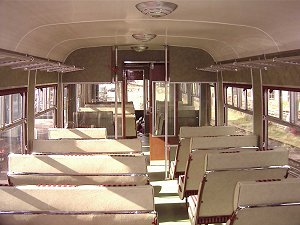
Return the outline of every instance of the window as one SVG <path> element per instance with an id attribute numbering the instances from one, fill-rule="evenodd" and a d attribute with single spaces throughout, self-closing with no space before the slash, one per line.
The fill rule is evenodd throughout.
<path id="1" fill-rule="evenodd" d="M 280 114 L 279 112 L 280 108 L 280 91 L 278 90 L 272 90 L 274 91 L 269 91 L 268 100 L 268 115 L 271 116 L 278 118 L 281 116 L 279 116 Z M 270 98 L 270 93 L 271 95 L 272 98 Z"/>
<path id="2" fill-rule="evenodd" d="M 290 116 L 290 92 L 288 91 L 281 91 L 281 102 L 282 106 L 281 109 L 282 107 L 281 116 L 282 120 L 289 122 L 290 122 L 291 117 Z"/>
<path id="3" fill-rule="evenodd" d="M 240 111 L 229 108 L 227 110 L 227 125 L 230 126 L 234 126 L 238 128 L 240 132 L 241 133 L 245 134 L 249 134 L 253 132 L 253 116 L 252 114 L 248 114 Z"/>
<path id="4" fill-rule="evenodd" d="M 290 148 L 290 158 L 297 160 L 299 160 L 300 156 L 300 134 L 299 111 L 299 92 L 294 91 L 282 90 L 274 90 L 266 89 L 266 93 L 268 93 L 268 98 L 266 99 L 268 107 L 268 111 L 266 113 L 267 137 L 266 144 L 268 148 L 273 148 L 279 146 L 284 146 Z"/>
<path id="5" fill-rule="evenodd" d="M 164 103 L 165 97 L 165 83 L 163 82 L 153 82 L 153 105 L 154 109 L 153 124 L 153 134 L 158 136 L 166 134 L 165 133 L 165 101 Z M 168 113 L 168 135 L 175 135 L 175 85 L 177 84 L 172 83 L 167 87 Z"/>
<path id="6" fill-rule="evenodd" d="M 227 104 L 232 105 L 233 105 L 232 96 L 232 87 L 227 87 L 227 92 L 226 90 L 227 95 L 226 96 Z"/>
<path id="7" fill-rule="evenodd" d="M 240 133 L 247 134 L 252 133 L 253 131 L 253 106 L 252 89 L 249 89 L 249 87 L 226 87 L 227 89 L 226 94 L 227 104 L 225 104 L 226 108 L 226 124 L 230 126 L 234 126 L 237 127 L 240 131 Z"/>
<path id="8" fill-rule="evenodd" d="M 26 121 L 24 117 L 25 114 L 23 105 L 25 100 L 24 96 L 24 92 L 20 92 L 16 91 L 18 93 L 11 94 L 7 94 L 3 93 L 0 97 L 0 183 L 7 183 L 7 177 L 6 175 L 8 166 L 7 161 L 7 157 L 9 153 L 22 153 L 24 149 L 25 145 L 24 140 L 24 126 Z"/>
<path id="9" fill-rule="evenodd" d="M 210 86 L 210 103 L 211 107 L 209 108 L 211 108 L 210 115 L 211 115 L 210 124 L 213 126 L 217 125 L 216 124 L 216 117 L 215 119 L 216 111 L 215 112 L 216 108 L 215 103 L 216 99 L 215 92 L 215 88 L 212 84 L 212 86 Z"/>
<path id="10" fill-rule="evenodd" d="M 143 80 L 129 80 L 127 83 L 127 102 L 133 102 L 133 103 L 135 110 L 143 110 L 144 108 L 144 97 Z"/>
<path id="11" fill-rule="evenodd" d="M 56 88 L 54 87 L 44 87 L 40 88 L 36 88 L 35 91 L 35 113 L 41 112 L 51 108 L 55 106 L 56 104 Z"/>
<path id="12" fill-rule="evenodd" d="M 39 88 L 39 87 L 35 89 L 35 138 L 38 139 L 48 139 L 48 128 L 52 128 L 55 126 L 56 100 L 56 87 L 43 87 Z"/>

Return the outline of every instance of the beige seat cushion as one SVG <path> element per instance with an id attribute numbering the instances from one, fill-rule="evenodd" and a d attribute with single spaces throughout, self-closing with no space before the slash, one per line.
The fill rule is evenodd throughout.
<path id="1" fill-rule="evenodd" d="M 223 148 L 246 147 L 253 147 L 257 146 L 257 140 L 258 140 L 256 135 L 233 135 L 231 136 L 199 137 L 185 138 L 181 139 L 176 153 L 175 168 L 175 173 L 182 174 L 184 173 L 190 152 L 195 149 L 204 149 Z"/>
<path id="2" fill-rule="evenodd" d="M 10 154 L 9 157 L 9 169 L 8 176 L 11 184 L 17 185 L 32 184 L 91 184 L 114 185 L 143 185 L 148 184 L 148 179 L 146 165 L 146 159 L 144 155 L 134 156 L 135 155 L 127 156 L 90 155 L 79 155 L 73 156 L 67 155 L 32 155 Z"/>
<path id="3" fill-rule="evenodd" d="M 154 210 L 153 189 L 151 186 L 128 187 L 114 187 L 86 186 L 52 187 L 44 186 L 19 186 L 17 187 L 0 187 L 0 198 L 4 202 L 0 204 L 0 212 L 14 212 L 11 214 L 0 214 L 1 224 L 8 225 L 24 225 L 35 225 L 42 224 L 46 225 L 63 224 L 71 225 L 87 224 L 91 225 L 102 224 L 110 224 L 114 225 L 127 224 L 132 224 L 136 225 L 141 224 L 152 224 L 156 219 L 156 214 Z M 21 211 L 32 212 L 28 214 L 15 214 Z M 44 211 L 41 215 L 36 213 Z M 49 211 L 57 213 L 52 215 Z M 85 214 L 78 214 L 83 211 Z M 128 214 L 125 212 L 132 212 Z"/>
<path id="4" fill-rule="evenodd" d="M 232 153 L 211 153 L 207 154 L 206 158 L 205 175 L 204 175 L 206 182 L 200 185 L 198 193 L 199 199 L 197 207 L 200 213 L 199 217 L 229 215 L 233 212 L 233 199 L 235 187 L 238 181 L 248 181 L 270 179 L 284 179 L 287 174 L 287 169 L 286 165 L 288 158 L 288 150 L 273 150 L 271 151 L 258 151 L 252 152 L 252 151 Z M 271 166 L 279 166 L 277 167 L 270 167 Z"/>
<path id="5" fill-rule="evenodd" d="M 106 139 L 102 139 L 98 140 L 33 140 L 33 152 L 50 153 L 124 153 L 137 152 L 141 152 L 141 144 L 140 140 L 136 139 L 122 139 L 118 140 Z"/>
<path id="6" fill-rule="evenodd" d="M 225 126 L 209 126 L 193 127 L 189 127 L 183 126 L 185 127 L 180 127 L 179 136 L 181 138 L 199 137 L 204 136 L 215 136 L 232 135 L 236 133 L 236 129 L 235 127 Z"/>
<path id="7" fill-rule="evenodd" d="M 72 129 L 58 128 L 49 128 L 48 131 L 48 138 L 51 139 L 106 139 L 107 137 L 107 132 L 106 128 L 76 128 Z"/>
<path id="8" fill-rule="evenodd" d="M 230 136 L 226 136 L 206 137 L 192 137 L 191 139 L 190 148 L 191 150 L 196 149 L 200 149 L 219 148 L 223 148 L 244 147 L 253 147 L 257 146 L 258 142 L 258 137 L 255 135 L 232 135 Z"/>
<path id="9" fill-rule="evenodd" d="M 271 225 L 280 225 L 284 224 L 293 225 L 298 225 L 300 220 L 300 179 L 287 179 L 280 181 L 249 182 L 239 182 L 236 187 L 234 198 L 234 208 L 236 211 L 237 220 L 232 218 L 227 224 L 242 225 L 258 224 Z M 243 208 L 250 205 L 250 208 Z M 289 203 L 299 203 L 290 205 Z M 284 206 L 280 206 L 280 204 L 285 204 Z"/>
<path id="10" fill-rule="evenodd" d="M 191 152 L 186 166 L 184 179 L 183 180 L 178 182 L 180 188 L 178 190 L 179 197 L 182 199 L 190 194 L 197 194 L 200 182 L 204 174 L 205 168 L 205 160 L 206 154 L 211 153 L 215 153 L 219 156 L 221 157 L 223 156 L 218 154 L 219 153 L 231 152 L 236 151 L 256 151 L 258 150 L 257 146 L 256 148 L 248 147 L 250 148 L 233 148 L 229 150 L 227 149 L 210 149 L 208 150 L 204 149 L 198 150 L 194 150 Z"/>

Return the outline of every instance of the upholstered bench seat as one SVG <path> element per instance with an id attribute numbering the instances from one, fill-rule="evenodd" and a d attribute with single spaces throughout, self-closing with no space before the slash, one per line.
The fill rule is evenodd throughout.
<path id="1" fill-rule="evenodd" d="M 234 197 L 234 213 L 231 218 L 227 223 L 227 225 L 250 225 L 254 224 L 271 225 L 300 225 L 300 179 L 287 179 L 279 181 L 270 180 L 246 182 L 239 182 L 236 187 Z"/>
<path id="2" fill-rule="evenodd" d="M 176 151 L 175 159 L 171 164 L 170 174 L 172 179 L 178 178 L 178 176 L 184 174 L 185 167 L 191 147 L 195 147 L 191 145 L 190 139 L 193 137 L 215 136 L 232 135 L 236 133 L 236 128 L 234 127 L 222 126 L 213 126 L 191 127 L 187 127 L 183 126 L 185 127 L 180 127 L 179 138 L 180 136 L 180 141 Z"/>
<path id="3" fill-rule="evenodd" d="M 107 137 L 107 129 L 105 128 L 75 128 L 71 129 L 61 128 L 49 128 L 48 131 L 48 138 L 51 139 L 106 139 Z"/>
<path id="4" fill-rule="evenodd" d="M 39 186 L 27 185 L 29 186 L 7 187 L 0 187 L 0 197 L 1 201 L 0 208 L 0 220 L 2 225 L 55 225 L 59 224 L 70 225 L 84 224 L 93 225 L 105 224 L 116 225 L 126 224 L 131 225 L 149 225 L 156 224 L 157 220 L 157 216 L 154 209 L 153 190 L 152 186 L 126 187 L 107 187 L 87 185 L 85 186 L 68 186 L 64 187 L 58 186 Z"/>
<path id="5" fill-rule="evenodd" d="M 80 154 L 89 153 L 96 153 L 100 154 L 107 153 L 137 153 L 141 152 L 141 141 L 138 139 L 122 139 L 118 140 L 104 139 L 98 140 L 33 140 L 33 152 L 38 153 L 56 154 L 75 153 L 82 153 Z"/>
<path id="6" fill-rule="evenodd" d="M 197 224 L 220 223 L 225 223 L 233 212 L 233 197 L 236 184 L 240 181 L 249 181 L 275 179 L 284 179 L 287 177 L 288 169 L 288 151 L 284 149 L 276 149 L 278 150 L 260 151 L 254 151 L 219 153 L 208 153 L 205 159 L 204 170 L 198 176 L 202 176 L 198 192 L 197 209 L 195 215 L 190 216 L 190 219 L 193 225 Z"/>
<path id="7" fill-rule="evenodd" d="M 38 184 L 72 184 L 76 185 L 85 184 L 118 185 L 144 185 L 149 184 L 146 165 L 146 157 L 143 155 L 119 155 L 115 156 L 105 155 L 33 155 L 11 154 L 8 156 L 9 162 L 9 173 L 8 171 L 9 182 L 13 185 Z"/>

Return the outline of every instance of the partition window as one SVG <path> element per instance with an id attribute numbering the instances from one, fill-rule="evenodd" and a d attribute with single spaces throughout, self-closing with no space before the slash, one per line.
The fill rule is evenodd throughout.
<path id="1" fill-rule="evenodd" d="M 174 136 L 175 134 L 175 88 L 176 84 L 172 83 L 166 86 L 164 82 L 153 82 L 153 105 L 154 109 L 153 124 L 153 132 L 152 132 L 154 136 L 160 136 L 165 135 L 165 90 L 167 87 L 167 94 L 166 98 L 168 103 L 168 130 L 167 132 L 169 136 Z"/>

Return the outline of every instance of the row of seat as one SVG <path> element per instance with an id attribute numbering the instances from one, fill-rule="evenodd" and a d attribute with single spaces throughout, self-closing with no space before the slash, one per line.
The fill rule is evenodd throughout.
<path id="1" fill-rule="evenodd" d="M 146 167 L 146 158 L 141 153 L 141 144 L 137 139 L 121 140 L 93 139 L 89 140 L 60 139 L 56 140 L 37 140 L 33 142 L 34 154 L 9 154 L 9 169 L 8 176 L 10 186 L 0 186 L 0 198 L 3 203 L 0 207 L 0 224 L 11 225 L 17 224 L 32 225 L 44 224 L 48 225 L 59 224 L 111 224 L 115 225 L 124 224 L 157 224 L 157 214 L 154 207 L 153 187 L 149 183 Z M 89 152 L 89 147 L 93 146 Z"/>
<path id="2" fill-rule="evenodd" d="M 114 135 L 114 116 L 117 116 L 118 126 L 117 125 L 118 136 L 122 135 L 122 111 L 121 104 L 118 104 L 117 113 L 116 112 L 115 103 L 102 103 L 100 104 L 86 104 L 85 107 L 80 107 L 76 113 L 74 113 L 75 123 L 75 127 L 103 127 L 107 129 L 109 137 Z M 136 137 L 137 133 L 136 128 L 136 122 L 134 104 L 130 102 L 125 105 L 125 111 L 124 109 L 125 115 L 125 133 L 126 137 Z"/>
<path id="3" fill-rule="evenodd" d="M 179 186 L 178 191 L 181 199 L 186 198 L 188 205 L 188 213 L 192 224 L 226 223 L 233 224 L 261 224 L 255 223 L 251 220 L 235 220 L 239 216 L 241 210 L 237 210 L 232 202 L 236 201 L 234 195 L 237 183 L 242 186 L 244 181 L 254 181 L 251 187 L 255 188 L 262 183 L 261 181 L 267 182 L 274 181 L 278 182 L 276 187 L 280 188 L 281 184 L 280 180 L 285 180 L 288 175 L 288 151 L 282 148 L 266 151 L 260 151 L 257 147 L 257 139 L 254 135 L 240 136 L 234 135 L 234 129 L 229 127 L 199 127 L 197 128 L 183 128 L 181 131 L 181 143 L 185 141 L 190 143 L 178 146 L 175 162 L 173 164 L 173 177 L 177 177 L 174 172 L 178 172 L 176 167 L 181 161 L 185 160 L 185 165 L 184 175 L 178 174 L 178 182 Z M 292 179 L 284 183 L 296 183 L 300 185 L 299 179 Z M 300 202 L 300 197 L 295 194 L 293 201 Z M 291 218 L 296 216 L 290 214 Z M 280 204 L 283 202 L 275 202 Z M 273 224 L 266 222 L 265 224 Z"/>

